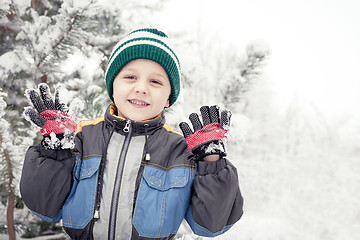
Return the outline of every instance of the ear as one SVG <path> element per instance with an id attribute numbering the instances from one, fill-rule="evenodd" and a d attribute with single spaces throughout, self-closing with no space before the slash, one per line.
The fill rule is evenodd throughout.
<path id="1" fill-rule="evenodd" d="M 170 102 L 169 99 L 168 99 L 165 105 L 165 107 L 169 107 L 170 106 Z"/>

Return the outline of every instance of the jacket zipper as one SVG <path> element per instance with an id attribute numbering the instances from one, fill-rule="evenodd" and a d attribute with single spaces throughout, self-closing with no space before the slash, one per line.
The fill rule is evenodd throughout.
<path id="1" fill-rule="evenodd" d="M 105 164 L 107 157 L 107 152 L 108 146 L 110 142 L 112 136 L 115 131 L 116 122 L 118 121 L 114 120 L 113 123 L 109 138 L 108 139 L 106 142 L 105 149 L 104 157 L 101 161 L 99 169 L 99 172 L 97 184 L 97 190 L 94 215 L 94 220 L 97 221 L 100 217 L 99 211 L 100 207 L 100 202 L 101 198 L 103 181 L 104 169 Z"/>
<path id="2" fill-rule="evenodd" d="M 126 155 L 128 150 L 131 138 L 132 133 L 131 122 L 130 120 L 126 120 L 126 124 L 123 130 L 127 134 L 124 141 L 120 155 L 117 168 L 113 191 L 111 203 L 110 214 L 109 222 L 108 235 L 108 239 L 111 240 L 115 239 L 116 228 L 117 208 L 118 210 L 119 195 L 121 186 L 121 182 L 122 178 Z"/>

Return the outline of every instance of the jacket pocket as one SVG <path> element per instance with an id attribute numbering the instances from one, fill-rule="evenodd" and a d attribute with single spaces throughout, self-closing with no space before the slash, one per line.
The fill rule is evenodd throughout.
<path id="1" fill-rule="evenodd" d="M 140 236 L 154 238 L 165 237 L 176 233 L 184 217 L 190 201 L 192 177 L 192 172 L 193 170 L 185 168 L 178 168 L 167 171 L 163 171 L 153 167 L 145 166 L 138 192 L 136 202 L 133 218 L 133 224 Z"/>
<path id="2" fill-rule="evenodd" d="M 63 225 L 67 227 L 79 229 L 84 228 L 90 221 L 93 217 L 95 201 L 96 197 L 96 190 L 99 165 L 100 167 L 101 158 L 89 158 L 91 159 L 82 160 L 76 175 L 73 179 L 74 180 L 71 192 L 63 207 L 62 213 L 63 215 Z"/>

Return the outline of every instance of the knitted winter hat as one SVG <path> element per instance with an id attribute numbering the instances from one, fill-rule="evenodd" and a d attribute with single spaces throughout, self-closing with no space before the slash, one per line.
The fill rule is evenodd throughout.
<path id="1" fill-rule="evenodd" d="M 180 69 L 180 63 L 176 55 L 170 47 L 169 44 L 167 35 L 161 31 L 155 29 L 145 28 L 143 29 L 139 29 L 131 32 L 116 45 L 110 57 L 106 71 L 105 77 L 108 94 L 111 100 L 114 101 L 113 96 L 113 81 L 117 75 L 125 65 L 133 60 L 140 59 L 146 59 L 154 61 L 161 65 L 166 72 L 169 78 L 171 86 L 171 92 L 169 100 L 171 106 L 176 100 L 180 91 L 180 80 L 181 76 Z"/>

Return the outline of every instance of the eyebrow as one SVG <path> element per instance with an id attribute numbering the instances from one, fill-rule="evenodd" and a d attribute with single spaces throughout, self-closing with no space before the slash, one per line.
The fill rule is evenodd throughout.
<path id="1" fill-rule="evenodd" d="M 164 78 L 165 80 L 169 78 L 168 77 L 167 74 L 165 77 L 163 74 L 155 73 L 151 73 L 151 74 Z"/>
<path id="2" fill-rule="evenodd" d="M 127 68 L 123 67 L 125 68 L 121 69 L 121 71 L 137 71 L 137 69 L 133 68 Z"/>
<path id="3" fill-rule="evenodd" d="M 163 75 L 159 73 L 153 72 L 149 73 L 152 75 L 155 75 L 163 78 L 169 80 L 169 78 L 166 72 L 166 75 Z M 138 72 L 139 70 L 135 68 L 124 68 L 120 71 L 127 71 Z"/>

